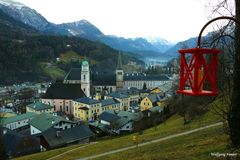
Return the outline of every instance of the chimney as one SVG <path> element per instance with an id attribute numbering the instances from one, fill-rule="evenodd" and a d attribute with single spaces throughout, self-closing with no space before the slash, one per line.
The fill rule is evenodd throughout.
<path id="1" fill-rule="evenodd" d="M 7 134 L 7 129 L 4 129 L 3 131 L 3 135 Z"/>
<path id="2" fill-rule="evenodd" d="M 56 136 L 57 138 L 60 137 L 60 131 L 56 131 Z"/>

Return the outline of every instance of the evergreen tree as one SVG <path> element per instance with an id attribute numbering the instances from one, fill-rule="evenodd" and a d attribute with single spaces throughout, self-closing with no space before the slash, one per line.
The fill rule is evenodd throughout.
<path id="1" fill-rule="evenodd" d="M 143 86 L 143 90 L 147 90 L 146 82 L 144 82 Z"/>

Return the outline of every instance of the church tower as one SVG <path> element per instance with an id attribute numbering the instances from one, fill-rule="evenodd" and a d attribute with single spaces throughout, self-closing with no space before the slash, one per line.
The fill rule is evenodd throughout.
<path id="1" fill-rule="evenodd" d="M 87 97 L 90 97 L 90 75 L 89 64 L 87 60 L 85 59 L 86 60 L 82 61 L 81 72 L 81 88 L 83 92 L 84 92 Z"/>
<path id="2" fill-rule="evenodd" d="M 118 60 L 116 71 L 116 90 L 122 90 L 124 85 L 124 74 L 123 70 L 122 65 L 121 55 L 119 51 Z"/>

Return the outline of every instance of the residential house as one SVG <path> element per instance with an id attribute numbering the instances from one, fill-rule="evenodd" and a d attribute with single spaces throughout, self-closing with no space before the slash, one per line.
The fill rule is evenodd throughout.
<path id="1" fill-rule="evenodd" d="M 120 111 L 121 109 L 121 103 L 117 100 L 113 98 L 114 99 L 106 99 L 101 101 L 102 107 L 102 111 L 111 110 L 115 110 Z"/>
<path id="2" fill-rule="evenodd" d="M 164 98 L 162 97 L 158 94 L 151 94 L 141 100 L 140 107 L 141 111 L 143 111 L 151 108 L 155 106 L 160 106 L 165 107 L 161 105 L 165 104 L 164 103 L 160 101 Z"/>
<path id="3" fill-rule="evenodd" d="M 0 118 L 4 118 L 16 116 L 15 112 L 13 112 L 12 108 L 3 106 L 1 107 L 0 108 Z"/>
<path id="4" fill-rule="evenodd" d="M 158 87 L 154 87 L 156 88 L 152 88 L 150 91 L 150 93 L 161 93 L 162 92 L 160 88 Z M 164 85 L 165 85 L 165 84 L 164 83 Z"/>
<path id="5" fill-rule="evenodd" d="M 32 136 L 26 135 L 22 135 L 18 133 L 15 131 L 9 130 L 9 129 L 4 127 L 0 127 L 0 138 L 2 138 L 1 142 L 2 142 L 1 144 L 4 149 L 6 153 L 8 158 L 12 158 L 14 157 L 21 156 L 32 153 L 39 152 L 40 150 L 40 142 L 39 138 Z M 2 156 L 1 158 L 3 158 Z"/>
<path id="6" fill-rule="evenodd" d="M 59 116 L 55 116 L 51 114 L 45 113 L 41 113 L 29 121 L 30 127 L 30 131 L 31 135 L 34 135 L 39 134 L 45 131 L 50 128 L 54 128 L 62 130 L 68 129 L 73 127 L 77 124 L 75 122 L 71 121 Z"/>
<path id="7" fill-rule="evenodd" d="M 153 106 L 155 107 L 152 107 L 149 109 L 142 111 L 142 112 L 145 118 L 146 117 L 150 117 L 155 114 L 163 113 L 164 109 L 162 107 L 158 106 Z"/>
<path id="8" fill-rule="evenodd" d="M 129 106 L 133 106 L 139 103 L 140 95 L 140 90 L 136 88 L 130 88 L 130 89 L 118 91 L 120 94 L 123 94 L 128 96 L 129 98 Z"/>
<path id="9" fill-rule="evenodd" d="M 72 84 L 68 83 L 66 84 L 61 82 L 57 82 L 53 84 L 47 89 L 47 90 L 46 94 L 42 97 L 42 103 L 49 105 L 54 106 L 54 110 L 57 111 L 64 112 L 65 114 L 72 115 L 74 114 L 73 102 L 72 101 L 79 98 L 85 97 L 85 95 L 81 88 L 81 84 Z"/>
<path id="10" fill-rule="evenodd" d="M 98 125 L 102 130 L 111 134 L 119 134 L 125 132 L 131 132 L 134 128 L 134 123 L 142 119 L 143 117 L 142 113 L 141 112 L 137 113 L 135 113 L 124 111 L 113 111 L 107 110 L 109 111 L 104 111 L 99 117 L 99 123 Z"/>
<path id="11" fill-rule="evenodd" d="M 72 128 L 65 130 L 61 130 L 54 128 L 50 128 L 44 131 L 40 137 L 42 147 L 47 150 L 51 149 L 68 145 L 72 144 L 83 143 L 87 143 L 91 140 L 89 139 L 94 136 L 94 133 L 85 125 L 83 123 Z"/>
<path id="12" fill-rule="evenodd" d="M 96 120 L 98 117 L 102 112 L 101 101 L 96 100 L 86 97 L 84 98 L 75 99 L 73 102 L 74 108 L 74 117 L 79 119 L 83 121 L 87 121 Z"/>
<path id="13" fill-rule="evenodd" d="M 11 130 L 16 130 L 14 129 L 21 130 L 27 128 L 29 128 L 29 123 L 28 125 L 29 120 L 33 119 L 37 114 L 32 112 L 27 112 L 29 113 L 26 113 L 10 117 L 6 118 L 2 118 L 1 121 L 2 126 L 3 126 Z"/>
<path id="14" fill-rule="evenodd" d="M 130 100 L 129 96 L 123 93 L 119 92 L 113 92 L 113 93 L 106 95 L 104 99 L 115 99 L 119 101 L 120 103 L 120 110 L 122 110 L 127 111 L 129 106 L 130 106 Z"/>
<path id="15" fill-rule="evenodd" d="M 39 114 L 44 112 L 47 113 L 53 113 L 54 111 L 54 107 L 50 105 L 42 103 L 43 102 L 34 102 L 36 103 L 32 103 L 26 106 L 26 111 L 29 112 L 33 112 Z"/>

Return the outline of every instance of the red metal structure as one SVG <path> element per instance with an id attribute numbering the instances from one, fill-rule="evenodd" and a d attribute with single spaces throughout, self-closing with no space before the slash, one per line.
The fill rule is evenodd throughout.
<path id="1" fill-rule="evenodd" d="M 179 51 L 180 55 L 181 53 L 180 60 L 180 84 L 179 89 L 177 93 L 195 96 L 216 96 L 217 94 L 216 82 L 217 74 L 217 54 L 221 51 L 216 49 L 215 49 L 193 48 L 192 49 L 180 50 Z M 203 90 L 206 80 L 208 80 L 211 86 L 212 87 L 208 90 Z M 206 61 L 204 57 L 205 54 L 211 54 L 209 65 Z M 186 57 L 190 58 L 190 59 L 189 63 L 186 58 Z M 188 85 L 189 89 L 185 89 Z"/>
<path id="2" fill-rule="evenodd" d="M 234 21 L 238 24 L 240 22 L 233 17 L 228 17 L 224 16 L 222 17 L 218 17 L 211 20 L 207 23 L 206 23 L 202 29 L 199 34 L 198 39 L 197 47 L 195 48 L 183 50 L 179 50 L 180 56 L 180 84 L 179 89 L 176 93 L 195 96 L 217 96 L 217 89 L 216 85 L 217 77 L 217 56 L 219 52 L 220 54 L 220 50 L 215 49 L 211 49 L 201 48 L 200 45 L 201 40 L 201 36 L 205 28 L 211 23 L 217 20 L 222 19 L 226 19 Z M 209 61 L 211 61 L 208 63 L 206 62 L 205 57 L 207 54 L 211 57 Z M 206 88 L 205 84 L 206 80 L 208 80 L 210 84 L 210 88 Z M 190 58 L 189 62 L 187 59 Z M 186 56 L 189 55 L 189 57 Z"/>

